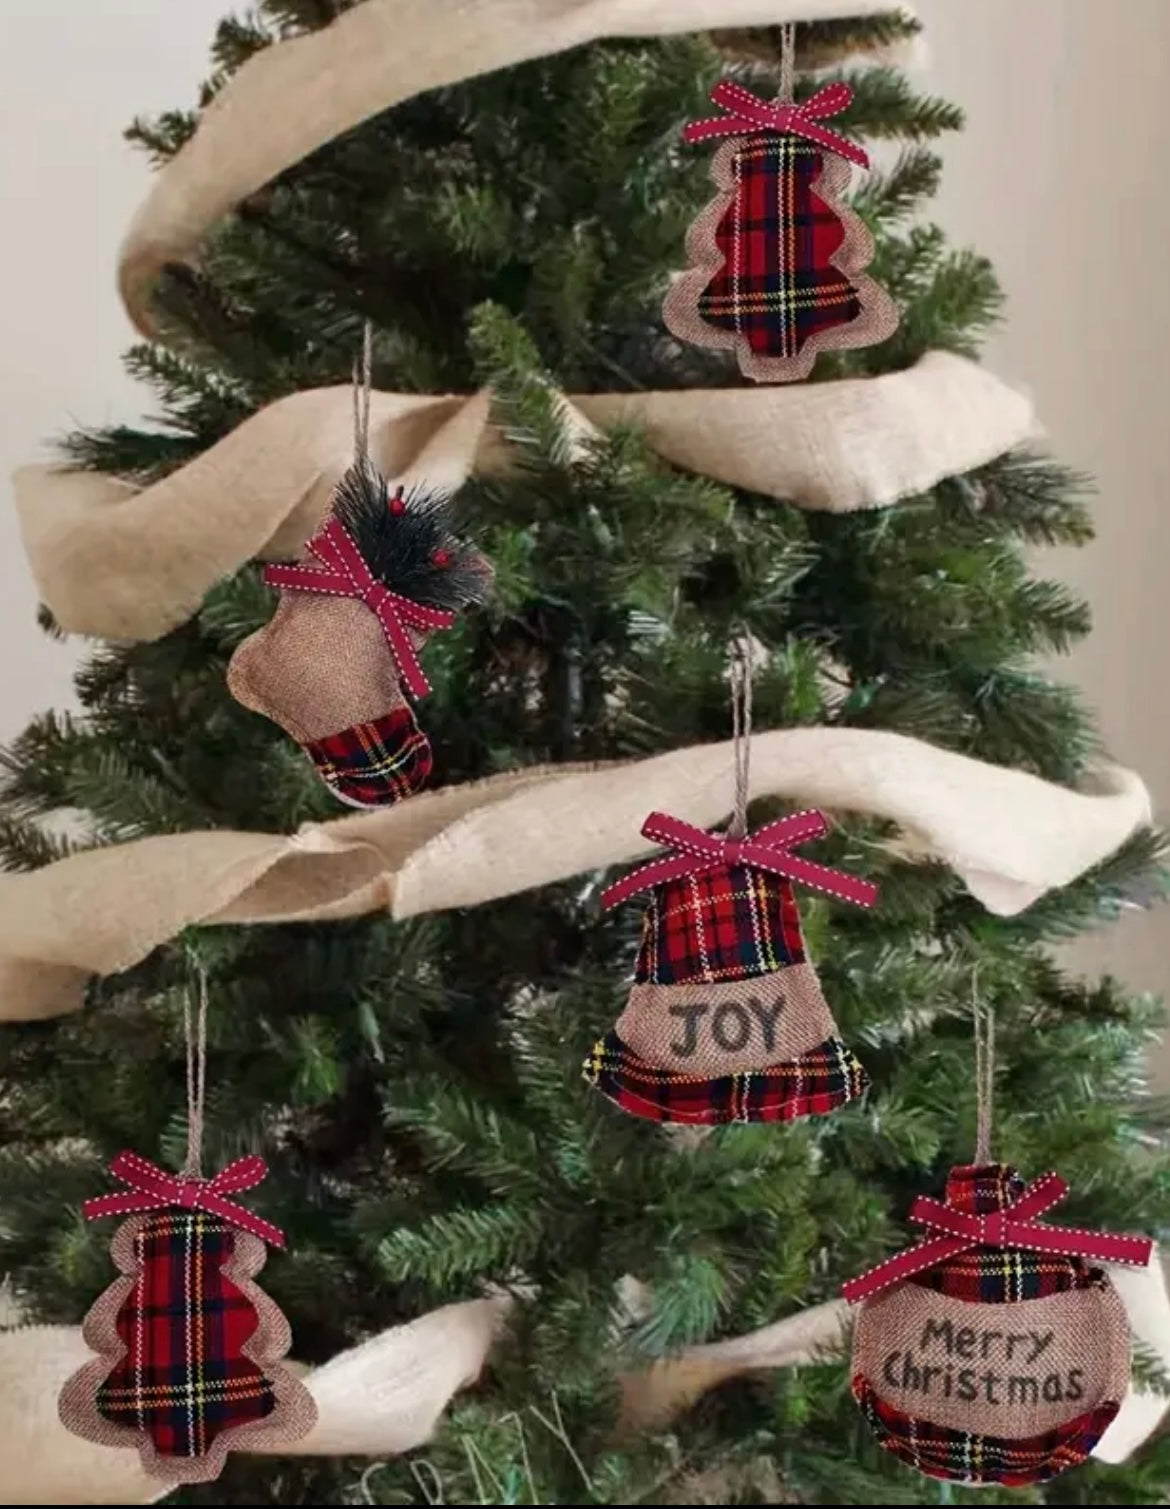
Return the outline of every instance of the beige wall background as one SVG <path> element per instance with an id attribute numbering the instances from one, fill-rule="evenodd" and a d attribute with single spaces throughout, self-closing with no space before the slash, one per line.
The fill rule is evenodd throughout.
<path id="1" fill-rule="evenodd" d="M 1163 397 L 1170 358 L 1170 290 L 1164 272 L 1170 205 L 1162 187 L 1170 137 L 1163 96 L 1170 43 L 1170 0 L 1116 0 L 1107 26 L 1098 0 L 920 0 L 930 50 L 924 85 L 966 106 L 969 130 L 946 146 L 947 177 L 936 213 L 957 240 L 978 246 L 994 260 L 1010 298 L 1009 319 L 989 348 L 988 361 L 1003 377 L 1032 391 L 1057 454 L 1099 478 L 1098 542 L 1088 550 L 1047 556 L 1043 568 L 1074 581 L 1092 600 L 1098 631 L 1060 671 L 1078 680 L 1097 707 L 1114 755 L 1144 772 L 1161 813 L 1170 814 L 1170 690 L 1163 675 L 1164 607 L 1170 584 L 1170 537 L 1162 502 L 1170 467 L 1170 429 Z M 70 426 L 137 417 L 144 401 L 117 364 L 131 333 L 113 291 L 116 245 L 147 180 L 147 168 L 119 136 L 131 115 L 189 103 L 204 71 L 212 28 L 230 0 L 0 0 L 0 475 L 45 454 L 45 443 Z M 35 604 L 10 505 L 0 510 L 0 741 L 11 738 L 40 708 L 69 706 L 77 645 L 53 645 L 35 628 Z M 1116 970 L 1137 986 L 1170 992 L 1170 912 L 1132 917 L 1076 950 L 1079 963 Z"/>
<path id="2" fill-rule="evenodd" d="M 114 292 L 117 246 L 150 177 L 146 162 L 121 139 L 133 116 L 194 103 L 216 22 L 231 0 L 0 0 L 0 491 L 0 743 L 12 738 L 36 710 L 72 706 L 71 676 L 79 646 L 50 642 L 35 626 L 36 596 L 23 557 L 6 479 L 16 466 L 48 456 L 53 438 L 78 424 L 95 425 L 138 417 L 144 399 L 122 371 L 118 358 L 134 337 Z"/>
<path id="3" fill-rule="evenodd" d="M 1170 816 L 1170 682 L 1166 675 L 1166 612 L 1170 591 L 1170 427 L 1165 396 L 1170 363 L 1170 293 L 1163 250 L 1170 241 L 1170 203 L 1161 189 L 1170 142 L 1170 123 L 1159 89 L 1170 47 L 1170 4 L 1165 0 L 1115 0 L 1108 19 L 1096 0 L 917 0 L 929 42 L 928 86 L 968 109 L 968 130 L 947 145 L 945 186 L 936 212 L 953 236 L 991 256 L 1010 299 L 1006 321 L 985 358 L 1002 377 L 1033 392 L 1054 453 L 1097 478 L 1096 542 L 1083 551 L 1044 552 L 1037 565 L 1076 584 L 1092 603 L 1096 631 L 1055 673 L 1078 681 L 1094 706 L 1114 756 L 1144 774 L 1162 820 Z M 1072 951 L 1074 962 L 1088 969 L 1108 969 L 1140 988 L 1170 994 L 1170 911 L 1133 914 Z M 1158 1077 L 1170 1088 L 1170 1042 L 1157 1058 Z"/>

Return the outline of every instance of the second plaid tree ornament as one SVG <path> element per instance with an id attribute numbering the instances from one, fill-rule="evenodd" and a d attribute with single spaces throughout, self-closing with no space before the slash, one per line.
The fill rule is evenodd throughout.
<path id="1" fill-rule="evenodd" d="M 220 1475 L 229 1449 L 284 1446 L 305 1436 L 317 1421 L 316 1405 L 306 1388 L 283 1361 L 292 1340 L 286 1317 L 255 1282 L 269 1246 L 284 1247 L 282 1231 L 230 1197 L 262 1182 L 268 1169 L 258 1156 L 241 1157 L 207 1180 L 200 1168 L 205 1080 L 206 980 L 200 971 L 197 1025 L 193 1032 L 191 1002 L 186 1003 L 188 1153 L 183 1172 L 176 1176 L 132 1152 L 118 1154 L 109 1171 L 128 1188 L 85 1202 L 85 1219 L 127 1215 L 115 1234 L 110 1252 L 121 1275 L 94 1303 L 84 1321 L 82 1337 L 97 1355 L 67 1380 L 57 1403 L 61 1422 L 76 1435 L 101 1445 L 138 1448 L 144 1470 L 169 1484 L 209 1482 Z"/>
<path id="2" fill-rule="evenodd" d="M 793 99 L 794 30 L 789 25 L 782 30 L 782 77 L 779 101 L 766 103 L 732 80 L 721 81 L 710 95 L 722 114 L 688 124 L 683 135 L 689 144 L 726 137 L 713 159 L 711 176 L 721 192 L 691 226 L 686 246 L 692 267 L 672 285 L 664 306 L 664 323 L 677 338 L 698 346 L 735 351 L 743 374 L 759 382 L 788 382 L 808 377 L 818 351 L 880 344 L 897 329 L 898 313 L 888 294 L 864 272 L 875 252 L 867 227 L 841 198 L 849 183 L 851 162 L 867 168 L 869 159 L 861 146 L 823 124 L 849 106 L 853 93 L 844 82 L 830 83 L 799 106 Z"/>
<path id="3" fill-rule="evenodd" d="M 802 811 L 746 833 L 750 736 L 750 652 L 734 666 L 736 793 L 734 816 L 727 834 L 711 834 L 660 812 L 648 816 L 641 833 L 673 852 L 637 869 L 603 893 L 607 908 L 649 890 L 633 988 L 618 1024 L 596 1044 L 583 1066 L 586 1079 L 628 1113 L 656 1121 L 695 1124 L 786 1121 L 827 1112 L 861 1095 L 869 1081 L 860 1063 L 841 1038 L 803 941 L 792 881 L 858 905 L 873 906 L 878 889 L 868 881 L 794 855 L 791 847 L 826 833 L 826 819 L 817 811 Z"/>

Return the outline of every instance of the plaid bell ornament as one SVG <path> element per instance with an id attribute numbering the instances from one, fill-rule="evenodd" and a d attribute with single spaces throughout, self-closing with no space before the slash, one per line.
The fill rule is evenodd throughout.
<path id="1" fill-rule="evenodd" d="M 630 996 L 617 1025 L 595 1045 L 583 1068 L 587 1080 L 625 1111 L 651 1120 L 698 1124 L 788 1120 L 826 1113 L 861 1095 L 869 1082 L 863 1067 L 841 1038 L 804 947 L 791 878 L 862 905 L 872 905 L 877 889 L 862 880 L 791 855 L 788 846 L 828 831 L 822 813 L 806 811 L 770 824 L 743 840 L 705 832 L 662 813 L 651 814 L 641 830 L 644 836 L 673 849 L 673 857 L 651 862 L 606 891 L 603 904 L 613 906 L 639 891 L 651 890 Z"/>
<path id="2" fill-rule="evenodd" d="M 788 382 L 808 377 L 818 352 L 880 344 L 897 329 L 898 313 L 888 294 L 864 272 L 874 255 L 873 239 L 861 219 L 843 201 L 852 162 L 867 168 L 868 156 L 860 146 L 821 123 L 849 106 L 853 91 L 843 82 L 828 84 L 800 105 L 792 97 L 792 27 L 785 27 L 780 100 L 765 103 L 733 80 L 720 81 L 710 96 L 723 114 L 688 124 L 683 135 L 688 144 L 727 137 L 713 159 L 711 176 L 720 192 L 693 223 L 686 242 L 690 268 L 671 285 L 663 310 L 666 326 L 679 339 L 698 346 L 735 351 L 743 374 L 759 382 Z"/>
<path id="3" fill-rule="evenodd" d="M 97 1355 L 67 1380 L 58 1400 L 59 1419 L 74 1434 L 103 1446 L 137 1446 L 145 1471 L 172 1484 L 212 1481 L 221 1473 L 229 1449 L 284 1446 L 305 1436 L 317 1421 L 316 1404 L 300 1380 L 282 1362 L 292 1341 L 288 1324 L 278 1307 L 254 1282 L 269 1245 L 284 1247 L 281 1230 L 228 1197 L 261 1182 L 267 1171 L 262 1158 L 240 1157 L 209 1180 L 197 1175 L 203 1096 L 202 1027 L 197 1059 L 188 1022 L 190 1142 L 186 1169 L 177 1177 L 130 1151 L 119 1154 L 109 1168 L 128 1190 L 91 1199 L 82 1208 L 87 1221 L 111 1215 L 130 1216 L 116 1231 L 110 1251 L 121 1276 L 94 1303 L 83 1321 L 83 1339 Z"/>
<path id="4" fill-rule="evenodd" d="M 733 664 L 735 807 L 729 834 L 709 833 L 664 813 L 651 813 L 640 832 L 672 852 L 633 871 L 604 892 L 602 902 L 607 909 L 649 890 L 633 985 L 618 1024 L 595 1044 L 584 1065 L 585 1078 L 623 1110 L 650 1120 L 694 1124 L 789 1120 L 828 1112 L 861 1095 L 869 1081 L 860 1063 L 840 1037 L 813 966 L 806 957 L 792 881 L 870 907 L 878 897 L 876 885 L 793 854 L 791 847 L 827 832 L 826 818 L 815 810 L 799 812 L 746 834 L 751 728 L 751 637 L 738 645 Z"/>
<path id="5" fill-rule="evenodd" d="M 928 1229 L 921 1241 L 842 1286 L 844 1298 L 859 1306 L 853 1329 L 852 1392 L 882 1447 L 927 1476 L 973 1485 L 1000 1484 L 1014 1488 L 1046 1481 L 1084 1462 L 1117 1414 L 1130 1383 L 1131 1342 L 1125 1307 L 1099 1262 L 1146 1266 L 1154 1246 L 1145 1238 L 1050 1225 L 1038 1219 L 1064 1198 L 1069 1186 L 1052 1172 L 1028 1184 L 1008 1165 L 986 1160 L 987 1135 L 980 1133 L 976 1162 L 951 1169 L 943 1201 L 921 1196 L 911 1207 L 910 1220 Z"/>

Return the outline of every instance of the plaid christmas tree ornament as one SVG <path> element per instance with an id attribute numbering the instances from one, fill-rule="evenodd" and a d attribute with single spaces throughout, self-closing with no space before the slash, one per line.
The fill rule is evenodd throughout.
<path id="1" fill-rule="evenodd" d="M 804 946 L 791 882 L 793 878 L 859 904 L 872 905 L 877 890 L 866 882 L 791 854 L 788 847 L 827 830 L 821 813 L 804 812 L 770 825 L 742 841 L 706 833 L 665 814 L 651 814 L 642 834 L 675 850 L 675 856 L 651 862 L 606 891 L 604 902 L 610 907 L 641 891 L 651 890 L 630 997 L 617 1026 L 596 1044 L 583 1066 L 586 1079 L 624 1110 L 649 1120 L 699 1124 L 787 1120 L 824 1113 L 860 1096 L 868 1082 L 864 1070 L 839 1035 Z"/>
<path id="2" fill-rule="evenodd" d="M 864 271 L 875 253 L 871 236 L 859 217 L 840 199 L 849 183 L 851 161 L 867 167 L 869 158 L 858 145 L 819 123 L 848 107 L 853 93 L 845 83 L 828 84 L 800 106 L 790 100 L 767 104 L 733 81 L 722 81 L 711 94 L 725 114 L 689 124 L 683 135 L 691 143 L 727 136 L 714 158 L 711 173 L 720 193 L 692 225 L 686 246 L 691 268 L 673 283 L 664 306 L 665 325 L 680 339 L 707 348 L 735 350 L 744 375 L 761 382 L 786 382 L 808 377 L 818 351 L 878 344 L 895 332 L 899 315 L 890 297 Z"/>
<path id="3" fill-rule="evenodd" d="M 431 632 L 452 626 L 457 610 L 485 597 L 493 572 L 484 557 L 454 538 L 449 499 L 433 492 L 393 493 L 368 458 L 351 466 L 334 493 L 329 519 L 308 544 L 303 562 L 265 567 L 265 580 L 281 589 L 281 600 L 270 623 L 239 645 L 228 668 L 228 686 L 238 701 L 278 723 L 299 742 L 336 799 L 357 808 L 388 806 L 412 795 L 426 784 L 432 769 L 432 750 L 407 699 L 424 697 L 430 688 L 417 654 Z"/>
<path id="4" fill-rule="evenodd" d="M 861 1306 L 854 1325 L 852 1391 L 882 1447 L 926 1475 L 972 1485 L 1022 1486 L 1045 1481 L 1085 1461 L 1120 1407 L 1130 1381 L 1130 1334 L 1125 1310 L 1106 1273 L 1091 1260 L 1146 1265 L 1153 1249 L 1147 1239 L 1050 1226 L 1035 1219 L 1063 1199 L 1068 1186 L 1051 1172 L 1028 1186 L 1012 1168 L 994 1163 L 955 1167 L 947 1182 L 945 1200 L 918 1199 L 910 1218 L 930 1229 L 924 1240 L 843 1286 L 844 1296 Z"/>
<path id="5" fill-rule="evenodd" d="M 281 1312 L 253 1281 L 265 1260 L 265 1243 L 283 1246 L 283 1234 L 225 1196 L 258 1183 L 267 1170 L 260 1158 L 241 1158 L 210 1180 L 177 1178 L 131 1153 L 122 1153 L 110 1167 L 132 1190 L 86 1202 L 85 1218 L 134 1212 L 115 1234 L 111 1254 L 122 1275 L 96 1302 L 84 1320 L 83 1337 L 98 1356 L 67 1381 L 58 1403 L 61 1420 L 72 1432 L 103 1445 L 138 1447 L 146 1471 L 171 1483 L 211 1481 L 220 1474 L 229 1448 L 290 1443 L 305 1435 L 316 1421 L 316 1408 L 305 1387 L 280 1363 L 290 1344 L 289 1328 Z"/>

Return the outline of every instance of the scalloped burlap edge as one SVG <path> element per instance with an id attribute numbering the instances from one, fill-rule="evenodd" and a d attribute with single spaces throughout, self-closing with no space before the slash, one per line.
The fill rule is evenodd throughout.
<path id="1" fill-rule="evenodd" d="M 111 1242 L 111 1257 L 122 1277 L 114 1281 L 92 1305 L 82 1324 L 83 1339 L 98 1355 L 72 1375 L 62 1388 L 58 1403 L 59 1417 L 67 1429 L 86 1440 L 108 1447 L 137 1447 L 145 1473 L 173 1484 L 213 1481 L 221 1473 L 229 1450 L 284 1450 L 307 1435 L 316 1423 L 317 1406 L 301 1381 L 282 1361 L 291 1346 L 291 1331 L 282 1310 L 253 1280 L 265 1265 L 267 1254 L 264 1242 L 249 1232 L 233 1230 L 233 1254 L 222 1270 L 253 1307 L 259 1323 L 241 1351 L 270 1378 L 277 1404 L 268 1416 L 219 1433 L 206 1454 L 197 1458 L 160 1457 L 150 1436 L 107 1419 L 97 1408 L 98 1389 L 128 1351 L 117 1330 L 118 1313 L 135 1288 L 139 1269 L 134 1250 L 135 1239 L 153 1217 L 138 1214 L 120 1224 Z"/>

